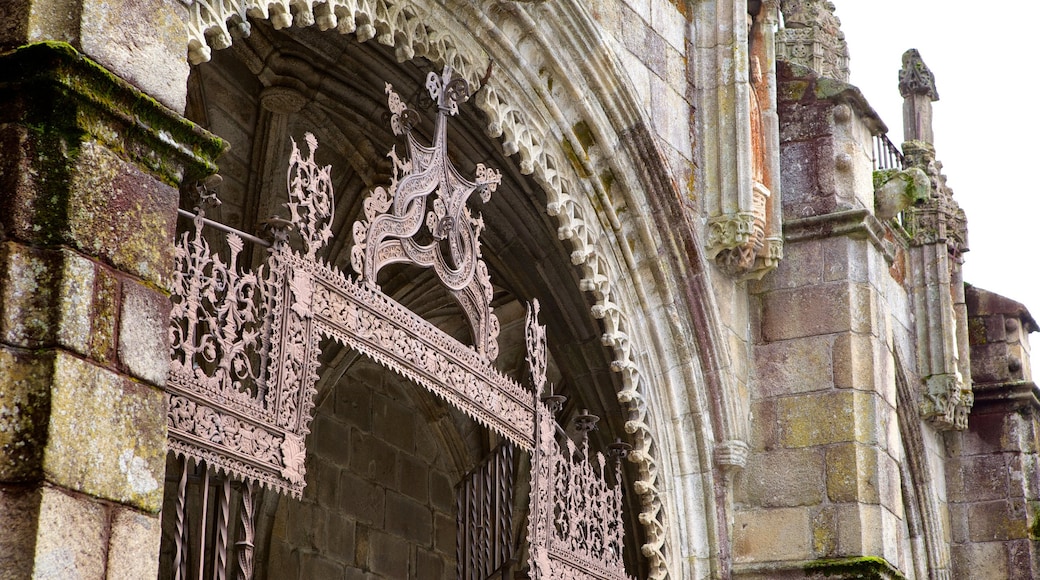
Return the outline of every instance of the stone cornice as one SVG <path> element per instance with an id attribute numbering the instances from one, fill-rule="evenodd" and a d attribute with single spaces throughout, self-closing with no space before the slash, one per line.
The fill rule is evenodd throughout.
<path id="1" fill-rule="evenodd" d="M 1010 412 L 1030 409 L 1034 412 L 1040 412 L 1040 386 L 1031 381 L 1015 381 L 1011 382 L 975 384 L 973 388 L 976 411 L 984 413 L 993 408 L 1003 408 L 1006 412 Z"/>
<path id="2" fill-rule="evenodd" d="M 889 264 L 894 262 L 896 254 L 894 244 L 885 239 L 885 227 L 868 209 L 851 209 L 786 221 L 783 227 L 785 241 L 789 243 L 840 236 L 847 236 L 859 239 L 867 238 L 877 250 L 882 253 Z"/>
<path id="3" fill-rule="evenodd" d="M 197 179 L 216 172 L 215 159 L 226 149 L 226 143 L 164 106 L 80 53 L 68 43 L 42 42 L 23 46 L 0 56 L 0 122 L 19 122 L 40 130 L 64 133 L 74 141 L 92 139 L 139 165 L 166 183 L 176 186 L 184 179 Z"/>

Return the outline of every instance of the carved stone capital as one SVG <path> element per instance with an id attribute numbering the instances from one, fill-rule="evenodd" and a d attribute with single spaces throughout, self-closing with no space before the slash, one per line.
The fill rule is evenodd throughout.
<path id="1" fill-rule="evenodd" d="M 714 450 L 714 457 L 716 465 L 726 473 L 742 469 L 746 466 L 749 454 L 749 447 L 746 442 L 739 440 L 726 440 L 719 443 Z"/>
<path id="2" fill-rule="evenodd" d="M 921 416 L 932 423 L 937 428 L 941 430 L 963 430 L 967 428 L 967 418 L 974 401 L 974 397 L 970 387 L 966 388 L 960 375 L 955 373 L 931 375 L 924 380 L 925 392 L 920 405 Z"/>

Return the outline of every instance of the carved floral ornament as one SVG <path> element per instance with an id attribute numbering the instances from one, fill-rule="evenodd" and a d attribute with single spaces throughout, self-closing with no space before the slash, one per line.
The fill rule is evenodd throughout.
<path id="1" fill-rule="evenodd" d="M 486 203 L 502 179 L 499 172 L 479 164 L 473 181 L 463 177 L 448 161 L 445 124 L 468 94 L 468 86 L 446 67 L 443 74 L 429 73 L 426 86 L 439 109 L 433 145 L 423 145 L 410 133 L 417 116 L 387 84 L 391 129 L 408 139 L 408 155 L 403 159 L 390 150 L 395 172 L 389 186 L 375 188 L 364 201 L 364 218 L 354 223 L 351 262 L 358 279 L 349 277 L 317 257 L 331 237 L 334 195 L 330 168 L 316 163 L 317 140 L 309 133 L 304 153 L 293 139 L 287 177 L 289 220 L 282 220 L 263 263 L 252 271 L 238 262 L 246 243 L 238 233 L 226 235 L 226 251 L 213 250 L 201 232 L 206 221 L 200 208 L 192 229 L 182 234 L 177 244 L 170 333 L 173 359 L 167 393 L 170 448 L 183 457 L 201 461 L 230 476 L 299 497 L 305 485 L 305 439 L 312 416 L 319 351 L 318 336 L 330 337 L 416 382 L 532 454 L 532 499 L 540 507 L 531 527 L 532 569 L 536 578 L 626 578 L 621 554 L 622 536 L 620 469 L 615 462 L 614 485 L 608 485 L 604 458 L 590 456 L 587 445 L 558 444 L 551 410 L 539 399 L 545 383 L 546 345 L 536 300 L 528 313 L 526 341 L 534 390 L 526 389 L 494 368 L 499 326 L 491 307 L 492 287 L 480 250 L 481 216 L 471 214 L 466 202 L 475 192 Z M 465 312 L 476 344 L 465 346 L 381 292 L 376 279 L 380 268 L 394 262 L 432 269 Z"/>

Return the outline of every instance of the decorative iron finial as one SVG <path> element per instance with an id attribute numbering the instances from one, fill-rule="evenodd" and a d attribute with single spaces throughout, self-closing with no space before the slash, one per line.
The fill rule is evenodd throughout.
<path id="1" fill-rule="evenodd" d="M 394 174 L 388 187 L 376 187 L 363 202 L 365 217 L 353 225 L 354 246 L 351 252 L 351 264 L 363 283 L 376 288 L 378 273 L 383 266 L 394 263 L 406 263 L 433 270 L 465 312 L 473 332 L 475 350 L 493 360 L 497 357 L 499 324 L 490 304 L 494 292 L 485 262 L 481 258 L 479 235 L 484 226 L 482 217 L 471 213 L 466 203 L 475 192 L 485 204 L 501 182 L 501 173 L 480 163 L 476 166 L 474 180 L 465 179 L 452 164 L 447 153 L 447 118 L 458 113 L 458 102 L 468 99 L 469 89 L 464 79 L 453 78 L 451 68 L 446 66 L 442 74 L 430 73 L 425 84 L 438 109 L 434 140 L 431 146 L 422 145 L 410 131 L 420 117 L 407 107 L 390 84 L 386 85 L 391 127 L 395 134 L 407 136 L 408 156 L 402 160 L 393 148 L 388 155 L 392 160 Z"/>
<path id="2" fill-rule="evenodd" d="M 544 388 L 546 381 L 546 368 L 547 362 L 545 329 L 544 325 L 539 324 L 538 320 L 540 305 L 538 300 L 534 298 L 527 308 L 525 334 L 527 352 L 525 357 L 530 369 L 532 383 L 536 393 L 540 395 Z"/>

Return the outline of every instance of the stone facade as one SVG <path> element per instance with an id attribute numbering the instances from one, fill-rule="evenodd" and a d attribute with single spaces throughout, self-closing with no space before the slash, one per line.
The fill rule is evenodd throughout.
<path id="1" fill-rule="evenodd" d="M 959 268 L 968 251 L 966 223 L 930 138 L 935 81 L 916 50 L 905 54 L 899 88 L 905 99 L 904 142 L 895 165 L 880 167 L 876 151 L 888 129 L 848 78 L 848 53 L 833 3 L 813 0 L 509 2 L 399 0 L 307 2 L 121 2 L 21 0 L 0 5 L 0 527 L 0 578 L 135 578 L 237 574 L 239 557 L 257 578 L 451 578 L 460 567 L 457 486 L 502 442 L 502 437 L 443 400 L 351 349 L 324 340 L 306 455 L 306 489 L 299 500 L 252 487 L 168 452 L 166 397 L 175 234 L 190 227 L 177 210 L 195 211 L 198 192 L 214 194 L 222 203 L 206 216 L 257 239 L 242 255 L 259 264 L 270 217 L 282 217 L 289 139 L 313 133 L 322 143 L 318 161 L 331 165 L 337 215 L 323 263 L 349 272 L 352 222 L 363 214 L 367 191 L 391 182 L 399 168 L 384 154 L 402 144 L 382 121 L 388 81 L 408 101 L 426 143 L 435 115 L 419 99 L 426 74 L 448 65 L 475 91 L 448 132 L 453 162 L 466 174 L 482 162 L 503 172 L 493 198 L 478 208 L 500 333 L 497 369 L 525 381 L 523 302 L 538 298 L 549 335 L 548 381 L 569 400 L 560 415 L 566 428 L 587 409 L 602 418 L 589 443 L 602 449 L 617 438 L 633 446 L 622 471 L 625 569 L 636 578 L 1040 578 L 1040 393 L 1031 376 L 1028 336 L 1038 325 L 1020 304 L 965 283 Z M 378 280 L 386 294 L 461 342 L 473 341 L 459 308 L 431 274 L 393 265 Z M 518 453 L 512 510 L 501 574 L 525 578 L 530 458 Z"/>

